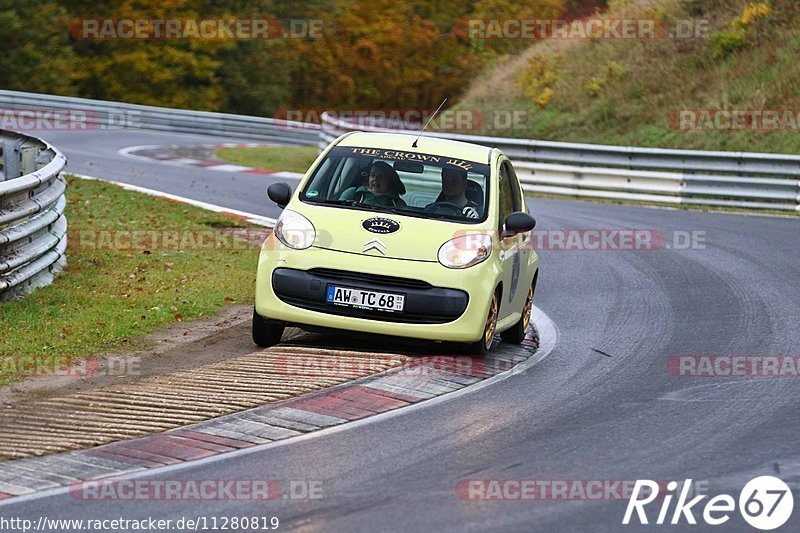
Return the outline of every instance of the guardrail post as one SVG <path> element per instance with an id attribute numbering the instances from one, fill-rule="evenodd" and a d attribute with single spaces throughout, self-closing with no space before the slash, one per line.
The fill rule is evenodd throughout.
<path id="1" fill-rule="evenodd" d="M 25 175 L 36 171 L 38 168 L 36 159 L 39 151 L 39 146 L 22 144 L 20 148 L 20 163 L 21 175 Z"/>
<path id="2" fill-rule="evenodd" d="M 797 204 L 796 209 L 797 212 L 800 213 L 800 179 L 798 179 L 797 182 L 797 194 L 798 192 L 796 199 Z"/>
<path id="3" fill-rule="evenodd" d="M 37 170 L 53 161 L 53 154 L 48 151 L 39 151 L 35 156 L 34 160 L 35 164 L 34 170 Z"/>
<path id="4" fill-rule="evenodd" d="M 13 179 L 22 176 L 20 151 L 21 141 L 14 139 L 6 139 L 2 141 L 3 145 L 3 175 L 0 181 Z"/>

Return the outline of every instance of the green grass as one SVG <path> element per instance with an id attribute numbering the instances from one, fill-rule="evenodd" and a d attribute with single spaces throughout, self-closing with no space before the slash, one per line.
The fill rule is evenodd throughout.
<path id="1" fill-rule="evenodd" d="M 276 146 L 263 148 L 223 148 L 216 151 L 217 158 L 236 164 L 269 170 L 305 173 L 317 156 L 317 148 L 312 146 Z"/>
<path id="2" fill-rule="evenodd" d="M 13 362 L 22 357 L 33 357 L 37 360 L 79 360 L 125 346 L 139 346 L 147 333 L 176 322 L 213 314 L 220 308 L 233 302 L 252 303 L 259 245 L 247 245 L 220 237 L 223 246 L 217 247 L 212 239 L 193 246 L 188 239 L 199 235 L 215 239 L 221 228 L 254 228 L 236 219 L 158 198 L 127 191 L 113 185 L 69 177 L 67 213 L 69 226 L 68 265 L 52 285 L 38 290 L 20 300 L 0 304 L 0 385 L 22 378 Z M 116 243 L 101 240 L 102 236 L 127 236 L 113 231 L 166 230 L 182 237 L 175 244 L 150 246 L 147 241 L 137 242 L 134 250 L 113 249 Z"/>

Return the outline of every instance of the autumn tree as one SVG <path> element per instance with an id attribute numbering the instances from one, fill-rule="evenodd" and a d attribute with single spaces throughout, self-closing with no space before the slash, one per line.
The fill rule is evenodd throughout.
<path id="1" fill-rule="evenodd" d="M 219 50 L 227 45 L 224 41 L 119 39 L 113 40 L 86 40 L 76 39 L 72 47 L 82 60 L 78 75 L 78 89 L 82 96 L 150 105 L 203 110 L 218 110 L 223 98 L 217 75 Z M 60 0 L 75 19 L 146 19 L 150 20 L 198 18 L 198 2 L 189 0 L 121 0 L 104 4 L 85 0 Z"/>
<path id="2" fill-rule="evenodd" d="M 450 3 L 451 16 L 432 18 L 423 1 L 398 2 L 394 0 L 378 0 L 370 3 L 332 2 L 334 8 L 326 22 L 326 33 L 322 40 L 299 43 L 301 59 L 293 77 L 296 105 L 309 107 L 336 106 L 367 108 L 386 107 L 428 108 L 437 105 L 442 96 L 460 91 L 476 66 L 452 31 L 454 13 L 469 7 L 470 2 L 455 0 Z"/>
<path id="3" fill-rule="evenodd" d="M 605 0 L 404 0 L 351 1 L 347 0 L 118 0 L 102 3 L 91 0 L 0 0 L 0 87 L 172 107 L 271 116 L 280 108 L 315 108 L 374 109 L 387 108 L 434 109 L 445 96 L 454 103 L 486 65 L 529 45 L 530 41 L 475 38 L 464 31 L 465 21 L 477 19 L 536 18 L 564 17 L 577 10 L 602 4 Z M 204 39 L 83 39 L 81 33 L 66 30 L 83 19 L 135 20 L 194 19 L 234 19 L 320 20 L 323 35 L 298 38 L 208 40 Z"/>
<path id="4" fill-rule="evenodd" d="M 67 11 L 53 1 L 43 0 L 34 0 L 23 2 L 15 0 L 0 0 L 0 88 L 66 95 L 77 94 L 74 82 L 74 75 L 77 65 L 77 58 L 71 47 L 66 29 L 69 18 Z"/>

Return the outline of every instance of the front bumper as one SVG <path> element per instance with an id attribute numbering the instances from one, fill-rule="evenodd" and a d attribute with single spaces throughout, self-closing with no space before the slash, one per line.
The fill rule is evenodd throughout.
<path id="1" fill-rule="evenodd" d="M 256 311 L 265 318 L 293 324 L 440 341 L 473 342 L 481 338 L 489 305 L 499 274 L 492 258 L 476 266 L 462 270 L 448 269 L 437 262 L 412 261 L 348 253 L 324 249 L 290 250 L 273 242 L 274 236 L 269 236 L 260 254 L 256 288 Z M 326 287 L 331 284 L 407 295 L 404 313 L 391 313 L 330 305 L 325 300 Z"/>
<path id="2" fill-rule="evenodd" d="M 287 268 L 276 268 L 272 274 L 272 289 L 276 296 L 285 303 L 305 309 L 333 315 L 412 324 L 439 324 L 453 321 L 459 318 L 467 308 L 469 298 L 467 293 L 462 290 L 434 287 L 427 283 L 409 279 L 370 275 L 356 272 L 324 269 L 299 270 Z M 325 300 L 328 285 L 344 286 L 350 288 L 370 290 L 388 293 L 401 293 L 405 295 L 405 303 L 403 312 L 392 313 L 384 311 L 332 305 Z"/>

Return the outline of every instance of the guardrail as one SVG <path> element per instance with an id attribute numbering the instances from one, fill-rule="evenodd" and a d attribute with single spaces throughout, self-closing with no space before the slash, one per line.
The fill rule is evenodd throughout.
<path id="1" fill-rule="evenodd" d="M 0 110 L 11 110 L 15 112 L 13 117 L 20 125 L 13 129 L 30 130 L 38 127 L 84 129 L 120 129 L 125 128 L 219 136 L 288 144 L 317 145 L 320 125 L 276 119 L 230 114 L 176 109 L 61 96 L 0 90 Z M 47 112 L 59 113 L 48 117 Z"/>
<path id="2" fill-rule="evenodd" d="M 570 197 L 624 200 L 681 205 L 715 206 L 800 212 L 800 156 L 793 155 L 656 149 L 543 141 L 425 132 L 425 136 L 444 138 L 499 148 L 512 159 L 524 189 L 528 192 Z M 351 123 L 323 113 L 319 147 L 324 148 L 331 140 L 348 131 L 399 131 L 394 129 Z M 407 133 L 417 133 L 404 128 Z"/>
<path id="3" fill-rule="evenodd" d="M 67 160 L 58 150 L 41 140 L 25 135 L 0 130 L 0 161 L 2 165 L 0 176 L 0 301 L 15 298 L 34 288 L 51 283 L 53 278 L 66 264 L 67 222 L 64 215 L 66 182 L 61 175 Z"/>

